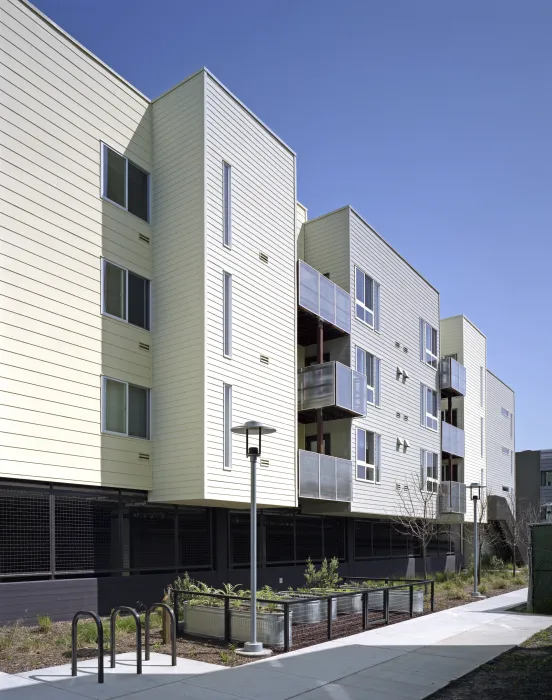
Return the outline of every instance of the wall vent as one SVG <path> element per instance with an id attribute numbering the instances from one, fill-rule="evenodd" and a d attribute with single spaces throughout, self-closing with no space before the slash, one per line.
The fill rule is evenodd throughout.
<path id="1" fill-rule="evenodd" d="M 149 351 L 150 350 L 150 346 L 148 344 L 141 342 L 139 342 L 139 348 L 143 350 Z"/>
<path id="2" fill-rule="evenodd" d="M 139 239 L 144 242 L 148 244 L 150 243 L 150 239 L 149 237 L 144 235 L 145 234 L 139 234 Z"/>
<path id="3" fill-rule="evenodd" d="M 400 348 L 400 343 L 399 341 L 395 341 L 395 346 L 396 348 Z"/>
<path id="4" fill-rule="evenodd" d="M 401 418 L 401 414 L 400 412 L 396 412 L 396 417 L 400 419 Z"/>
<path id="5" fill-rule="evenodd" d="M 260 261 L 266 264 L 268 264 L 269 260 L 268 255 L 262 252 L 259 252 L 259 257 Z"/>
<path id="6" fill-rule="evenodd" d="M 145 453 L 139 453 L 139 459 L 147 460 L 151 459 L 150 458 L 149 454 Z"/>
<path id="7" fill-rule="evenodd" d="M 404 421 L 408 421 L 408 415 L 404 415 L 403 417 Z"/>
<path id="8" fill-rule="evenodd" d="M 268 365 L 269 363 L 269 357 L 265 355 L 260 355 L 260 362 L 263 364 Z"/>
<path id="9" fill-rule="evenodd" d="M 260 462 L 260 466 L 265 468 L 269 467 L 269 459 L 261 459 Z"/>
<path id="10" fill-rule="evenodd" d="M 403 346 L 403 351 L 404 353 L 408 353 L 408 348 L 405 346 Z"/>

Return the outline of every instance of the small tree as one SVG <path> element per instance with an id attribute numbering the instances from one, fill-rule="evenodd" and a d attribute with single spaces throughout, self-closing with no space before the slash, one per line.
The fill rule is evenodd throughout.
<path id="1" fill-rule="evenodd" d="M 516 503 L 516 497 L 515 492 L 512 488 L 508 493 L 507 500 L 512 516 L 507 528 L 504 532 L 506 540 L 512 551 L 513 577 L 517 572 L 516 551 L 528 550 L 529 546 L 529 527 L 532 523 L 539 522 L 540 516 L 539 509 L 530 504 Z"/>
<path id="2" fill-rule="evenodd" d="M 396 489 L 400 502 L 398 514 L 391 514 L 390 518 L 398 532 L 407 534 L 418 543 L 421 551 L 423 564 L 424 580 L 428 577 L 427 564 L 427 548 L 433 538 L 446 531 L 447 526 L 437 521 L 438 512 L 437 503 L 437 492 L 426 488 L 426 484 L 420 478 L 419 473 L 412 473 L 403 484 L 396 483 Z M 431 482 L 432 487 L 437 482 Z"/>
<path id="3" fill-rule="evenodd" d="M 488 514 L 488 508 L 489 498 L 493 495 L 491 489 L 485 489 L 478 500 L 477 511 L 478 533 L 478 584 L 481 584 L 482 561 L 485 545 L 495 547 L 500 541 L 500 535 L 495 532 L 489 525 L 487 516 Z M 469 547 L 473 548 L 473 530 L 466 529 L 465 534 L 465 540 Z M 471 512 L 472 504 L 470 503 L 468 507 L 469 512 L 466 513 L 466 522 L 472 523 L 473 516 Z"/>

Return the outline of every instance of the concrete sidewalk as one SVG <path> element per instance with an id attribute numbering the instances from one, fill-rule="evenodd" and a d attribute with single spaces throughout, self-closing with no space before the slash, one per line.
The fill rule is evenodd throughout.
<path id="1" fill-rule="evenodd" d="M 286 700 L 299 696 L 304 700 L 421 700 L 450 682 L 525 640 L 536 632 L 552 625 L 552 617 L 512 613 L 507 608 L 525 601 L 527 593 L 525 589 L 471 604 L 299 650 L 236 668 L 229 668 L 183 659 L 173 669 L 166 655 L 152 654 L 152 662 L 144 663 L 144 676 L 137 676 L 131 654 L 120 655 L 118 670 L 106 669 L 105 684 L 97 684 L 94 661 L 79 663 L 79 676 L 71 679 L 68 666 L 29 672 L 16 676 L 0 675 L 0 700 L 74 700 L 85 697 L 101 700 L 122 697 L 134 700 L 174 700 L 178 698 L 202 700 Z"/>

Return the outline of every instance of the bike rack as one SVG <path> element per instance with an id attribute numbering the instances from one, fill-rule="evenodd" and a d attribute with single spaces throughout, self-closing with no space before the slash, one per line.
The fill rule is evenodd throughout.
<path id="1" fill-rule="evenodd" d="M 117 614 L 123 611 L 130 613 L 134 618 L 136 625 L 137 657 L 137 674 L 142 674 L 142 646 L 141 623 L 140 617 L 136 610 L 127 606 L 119 606 L 114 608 L 110 617 L 110 667 L 115 669 L 115 626 Z"/>
<path id="2" fill-rule="evenodd" d="M 98 635 L 98 683 L 104 683 L 104 649 L 103 626 L 100 618 L 95 612 L 81 610 L 74 614 L 72 621 L 71 635 L 72 641 L 72 652 L 71 673 L 72 677 L 77 675 L 77 625 L 80 618 L 85 616 L 90 617 L 95 621 Z"/>
<path id="3" fill-rule="evenodd" d="M 158 608 L 162 608 L 168 612 L 170 618 L 171 632 L 171 644 L 172 666 L 177 666 L 176 649 L 176 622 L 174 613 L 168 604 L 162 603 L 153 603 L 147 610 L 145 614 L 145 660 L 150 661 L 150 618 L 151 612 Z"/>

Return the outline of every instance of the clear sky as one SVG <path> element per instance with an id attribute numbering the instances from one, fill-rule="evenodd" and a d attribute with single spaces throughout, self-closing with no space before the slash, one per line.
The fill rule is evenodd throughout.
<path id="1" fill-rule="evenodd" d="M 552 1 L 543 0 L 224 0 L 35 0 L 35 5 L 148 96 L 154 97 L 205 65 L 298 153 L 298 199 L 308 207 L 311 218 L 349 203 L 441 292 L 441 316 L 465 313 L 488 337 L 488 367 L 515 389 L 517 405 L 517 450 L 552 447 L 552 410 L 544 390 L 552 368 L 552 245 L 550 233 L 552 210 Z"/>

